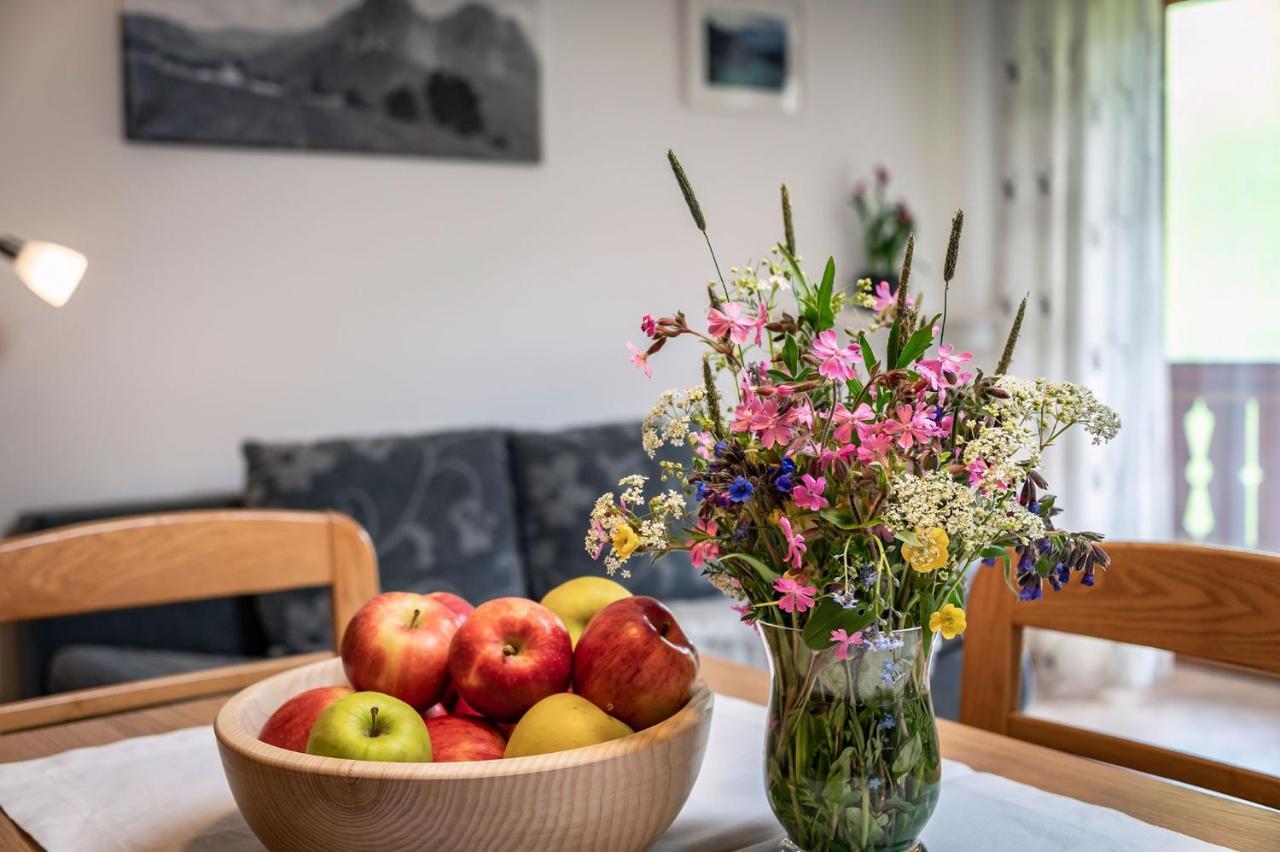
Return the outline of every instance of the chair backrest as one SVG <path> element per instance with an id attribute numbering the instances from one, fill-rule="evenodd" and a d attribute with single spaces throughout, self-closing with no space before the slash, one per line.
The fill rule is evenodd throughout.
<path id="1" fill-rule="evenodd" d="M 1017 712 L 1023 628 L 1035 627 L 1161 649 L 1192 657 L 1280 676 L 1280 557 L 1223 548 L 1171 543 L 1106 543 L 1111 567 L 1097 573 L 1093 589 L 1074 583 L 1035 602 L 1020 602 L 1005 580 L 1006 564 L 980 568 L 969 597 L 960 714 L 963 723 L 1065 751 L 1196 785 L 1273 807 L 1280 807 L 1280 778 L 1154 746 L 1036 718 Z"/>
<path id="2" fill-rule="evenodd" d="M 352 614 L 379 589 L 376 556 L 366 532 L 350 518 L 333 512 L 218 510 L 168 513 L 86 523 L 0 541 L 0 624 L 130 607 L 321 586 L 329 586 L 335 649 Z M 0 705 L 0 733 L 235 689 L 264 676 L 328 654 L 314 654 L 272 660 L 50 696 Z"/>

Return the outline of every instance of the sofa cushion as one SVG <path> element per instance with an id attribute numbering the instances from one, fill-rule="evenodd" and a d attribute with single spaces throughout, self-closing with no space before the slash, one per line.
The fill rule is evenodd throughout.
<path id="1" fill-rule="evenodd" d="M 451 591 L 475 603 L 497 597 L 527 593 L 519 551 L 505 435 L 491 430 L 413 436 L 275 444 L 249 442 L 243 446 L 248 468 L 247 504 L 254 507 L 338 510 L 351 516 L 366 528 L 377 550 L 382 590 Z M 327 593 L 323 590 L 302 590 L 261 596 L 259 602 L 264 628 L 274 652 L 298 652 L 330 647 Z"/>
<path id="2" fill-rule="evenodd" d="M 49 692 L 59 692 L 89 688 L 168 675 L 181 674 L 250 661 L 255 658 L 242 656 L 209 654 L 130 647 L 95 645 L 69 645 L 58 650 L 52 658 L 49 670 Z"/>
<path id="3" fill-rule="evenodd" d="M 660 472 L 658 462 L 648 459 L 642 448 L 639 424 L 615 424 L 579 428 L 552 433 L 517 433 L 512 436 L 512 462 L 525 559 L 528 566 L 530 591 L 536 599 L 563 581 L 582 575 L 603 575 L 603 565 L 585 552 L 584 541 L 591 509 L 600 494 L 618 491 L 618 479 L 635 472 L 650 476 L 650 494 L 656 493 Z M 635 593 L 666 599 L 707 596 L 719 594 L 703 579 L 684 553 L 673 553 L 651 566 L 644 557 L 634 558 L 632 579 L 616 578 Z"/>

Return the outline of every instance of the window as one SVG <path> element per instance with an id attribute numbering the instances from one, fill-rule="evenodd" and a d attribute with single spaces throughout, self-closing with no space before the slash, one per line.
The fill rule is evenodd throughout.
<path id="1" fill-rule="evenodd" d="M 1176 463 L 1180 472 L 1175 522 L 1184 537 L 1209 542 L 1280 550 L 1280 49 L 1280 3 L 1275 0 L 1190 0 L 1169 4 L 1166 13 L 1165 163 L 1165 345 L 1171 365 Z"/>

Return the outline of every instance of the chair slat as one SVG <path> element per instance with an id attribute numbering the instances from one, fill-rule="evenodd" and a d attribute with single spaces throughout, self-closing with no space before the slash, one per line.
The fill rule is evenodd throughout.
<path id="1" fill-rule="evenodd" d="M 1004 565 L 980 568 L 970 596 L 960 711 L 961 722 L 1054 748 L 1201 786 L 1273 807 L 1280 807 L 1280 778 L 1143 743 L 1034 718 L 1017 712 L 1022 633 L 1029 626 L 1157 648 L 1267 674 L 1280 674 L 1280 557 L 1225 548 L 1163 543 L 1107 543 L 1112 567 L 1099 574 L 1092 590 L 1073 583 L 1060 592 L 1047 592 L 1041 601 L 1019 602 L 1005 584 Z"/>
<path id="2" fill-rule="evenodd" d="M 376 556 L 365 530 L 349 518 L 333 512 L 224 510 L 168 513 L 92 522 L 0 541 L 0 624 L 97 611 L 318 586 L 329 586 L 336 648 L 353 613 L 379 590 Z M 286 668 L 327 656 L 323 654 L 271 660 L 54 695 L 0 706 L 0 733 L 234 690 Z"/>

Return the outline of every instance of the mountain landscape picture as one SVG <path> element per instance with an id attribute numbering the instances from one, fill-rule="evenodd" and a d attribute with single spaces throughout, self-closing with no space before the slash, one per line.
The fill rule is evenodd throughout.
<path id="1" fill-rule="evenodd" d="M 135 140 L 261 146 L 533 162 L 540 160 L 540 64 L 536 39 L 536 0 L 124 0 L 122 21 L 127 137 Z"/>

